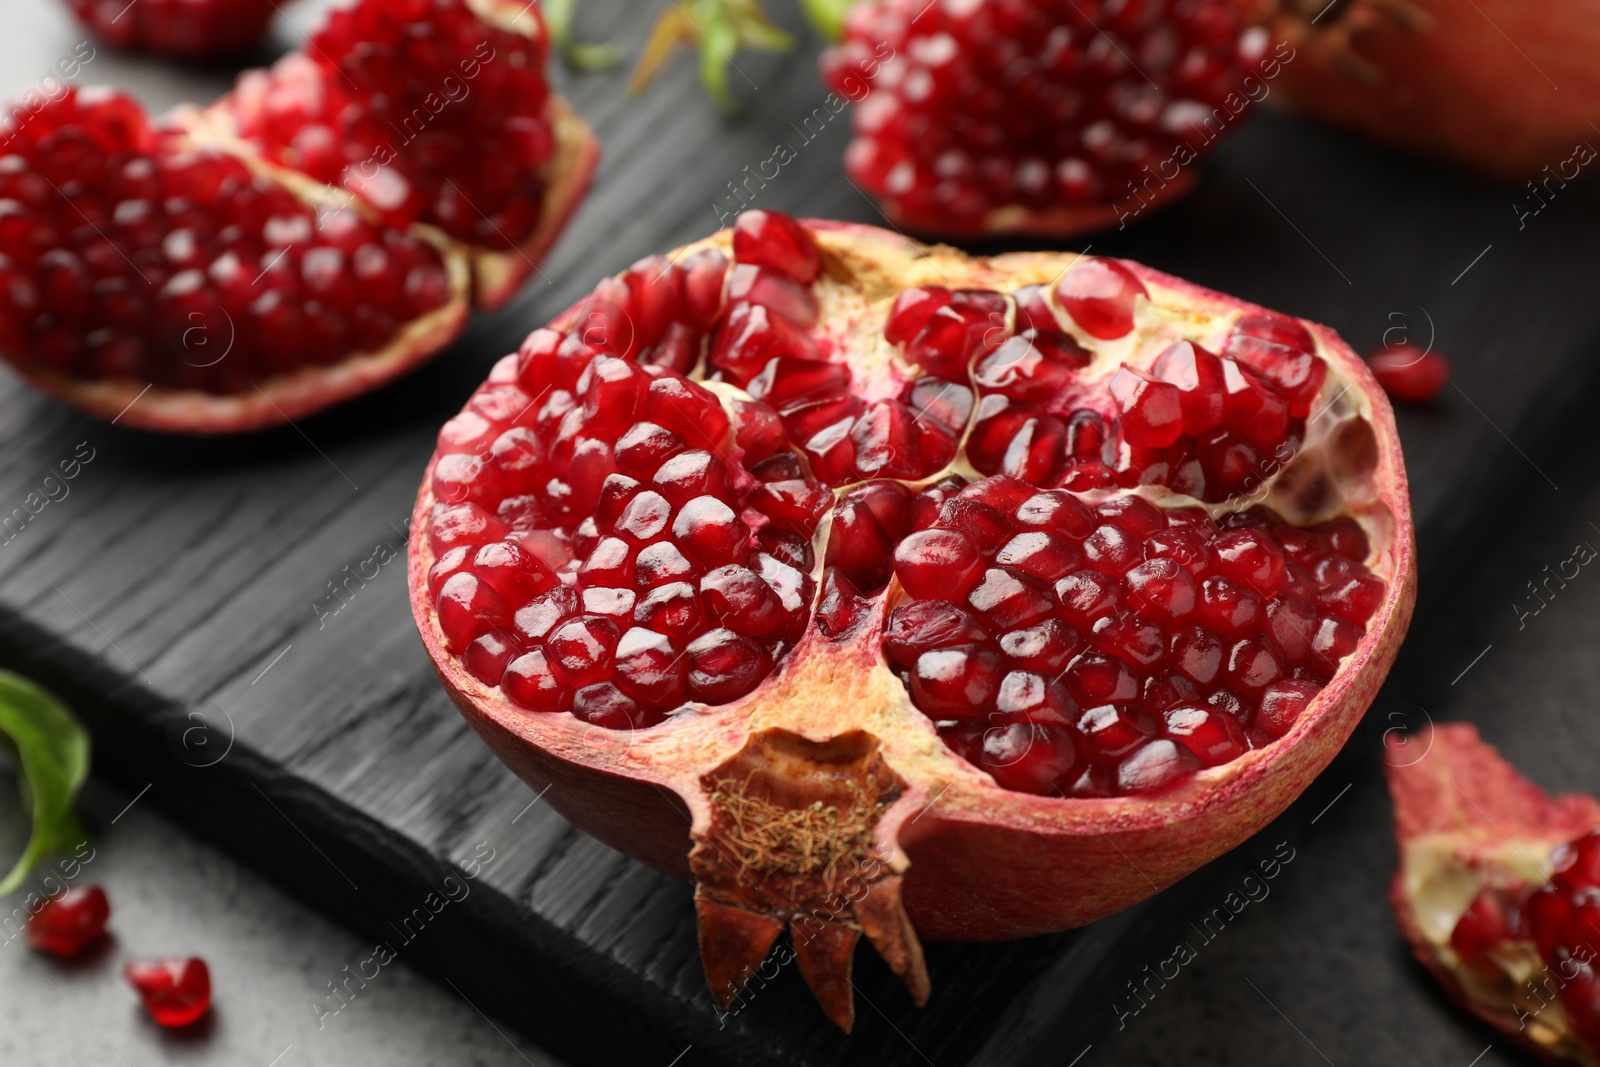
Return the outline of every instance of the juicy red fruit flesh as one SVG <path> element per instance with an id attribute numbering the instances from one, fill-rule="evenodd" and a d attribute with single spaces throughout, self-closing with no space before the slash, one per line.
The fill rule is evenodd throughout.
<path id="1" fill-rule="evenodd" d="M 882 337 L 902 356 L 908 380 L 892 401 L 876 397 L 817 317 L 829 261 L 804 223 L 755 209 L 741 215 L 731 234 L 733 259 L 710 247 L 676 262 L 657 256 L 610 280 L 502 364 L 466 410 L 442 430 L 431 476 L 434 620 L 470 675 L 530 713 L 562 713 L 607 729 L 651 728 L 680 713 L 749 697 L 802 641 L 855 641 L 876 597 L 890 595 L 881 652 L 950 748 L 1014 791 L 1083 798 L 1160 792 L 1288 735 L 1363 636 L 1387 589 L 1366 567 L 1370 544 L 1354 519 L 1295 527 L 1264 506 L 1243 512 L 1157 505 L 1129 488 L 1151 482 L 1206 500 L 1230 500 L 1292 457 L 1328 368 L 1304 324 L 1272 313 L 1248 313 L 1232 325 L 1223 356 L 1184 341 L 1090 380 L 1094 346 L 1128 337 L 1150 292 L 1129 265 L 1084 258 L 1056 282 L 1007 292 L 919 285 L 889 299 Z M 684 376 L 691 371 L 743 389 L 749 398 L 724 399 Z M 962 437 L 978 481 L 947 473 Z M 1245 460 L 1254 482 L 1228 479 L 1219 457 Z"/>
<path id="2" fill-rule="evenodd" d="M 1453 929 L 1450 944 L 1469 968 L 1491 975 L 1498 973 L 1492 952 L 1505 949 L 1512 941 L 1532 941 L 1551 973 L 1563 976 L 1557 991 L 1573 1032 L 1590 1050 L 1600 1049 L 1600 997 L 1596 996 L 1599 979 L 1594 949 L 1595 897 L 1600 891 L 1600 830 L 1593 830 L 1557 848 L 1552 858 L 1554 871 L 1548 884 L 1517 889 L 1487 886 L 1474 898 Z"/>
<path id="3" fill-rule="evenodd" d="M 425 220 L 466 244 L 508 250 L 528 239 L 537 229 L 555 138 L 547 111 L 550 95 L 544 75 L 549 42 L 537 4 L 524 8 L 518 18 L 533 29 L 532 37 L 480 20 L 464 0 L 434 0 L 393 4 L 364 0 L 353 7 L 334 11 L 305 54 L 290 55 L 269 71 L 254 71 L 243 77 L 230 100 L 240 135 L 273 161 L 352 192 L 398 226 Z"/>
<path id="4" fill-rule="evenodd" d="M 1001 228 L 1061 230 L 1060 214 L 1076 210 L 1136 217 L 1215 136 L 1216 128 L 1232 121 L 1224 104 L 1245 76 L 1241 22 L 1232 6 L 1218 3 L 1118 3 L 1095 0 L 1051 0 L 1022 4 L 934 4 L 908 0 L 856 4 L 846 17 L 843 42 L 823 59 L 823 76 L 841 96 L 860 103 L 844 165 L 854 182 L 915 228 L 962 232 Z M 1000 209 L 1024 213 L 1022 220 L 995 218 Z"/>
<path id="5" fill-rule="evenodd" d="M 98 885 L 71 888 L 57 898 L 49 900 L 29 922 L 26 928 L 28 942 L 34 949 L 64 958 L 74 956 L 103 940 L 110 913 L 109 899 Z"/>
<path id="6" fill-rule="evenodd" d="M 1291 642 L 1274 638 L 1275 607 L 1292 601 L 1281 530 L 1290 531 L 1295 565 L 1383 584 L 1338 548 L 1367 553 L 1341 524 L 1308 530 L 1288 527 L 1263 507 L 1231 517 L 1229 530 L 1181 508 L 1168 512 L 1131 497 L 1102 503 L 1086 534 L 1084 516 L 1050 493 L 1037 493 L 995 515 L 1014 529 L 1033 530 L 987 550 L 950 525 L 961 521 L 960 499 L 946 502 L 937 525 L 902 542 L 895 554 L 895 571 L 909 600 L 890 611 L 885 656 L 906 680 L 913 702 L 935 722 L 951 747 L 987 769 L 985 750 L 973 739 L 1023 722 L 1050 728 L 1030 736 L 1060 772 L 1048 780 L 1033 776 L 1027 791 L 1070 796 L 1147 793 L 1168 789 L 1201 769 L 1229 762 L 1290 732 L 1347 651 L 1318 645 L 1319 613 L 1359 637 L 1377 602 L 1354 622 L 1341 616 L 1335 583 L 1317 590 L 1305 618 L 1289 618 Z M 1046 581 L 1035 574 L 994 564 L 1043 533 L 1058 547 Z M 1207 562 L 1235 576 L 1205 576 L 1161 553 L 1175 531 L 1189 531 Z M 1062 653 L 1040 674 L 1040 646 L 1027 631 L 1052 626 L 1050 646 Z M 993 479 L 962 491 L 996 497 Z"/>
<path id="7" fill-rule="evenodd" d="M 446 304 L 451 296 L 449 274 L 438 252 L 421 240 L 365 222 L 352 211 L 315 212 L 285 189 L 253 175 L 244 163 L 214 150 L 188 148 L 177 133 L 150 125 L 136 102 L 113 91 L 73 90 L 19 126 L 0 165 L 0 348 L 26 366 L 75 379 L 124 380 L 220 394 L 255 393 L 254 385 L 305 367 L 336 362 L 390 345 L 403 325 Z"/>
<path id="8" fill-rule="evenodd" d="M 132 961 L 124 965 L 124 977 L 139 995 L 146 1010 L 157 1024 L 165 1028 L 179 1028 L 191 1025 L 201 1019 L 210 1009 L 212 994 L 211 977 L 206 963 L 201 958 L 172 958 Z"/>

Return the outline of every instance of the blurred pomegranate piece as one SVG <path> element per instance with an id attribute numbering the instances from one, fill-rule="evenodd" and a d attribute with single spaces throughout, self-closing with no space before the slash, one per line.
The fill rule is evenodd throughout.
<path id="1" fill-rule="evenodd" d="M 1600 1061 L 1600 967 L 1596 951 L 1596 900 L 1600 898 L 1600 803 L 1585 795 L 1549 796 L 1517 773 L 1470 725 L 1452 723 L 1419 735 L 1390 738 L 1386 771 L 1395 805 L 1401 864 L 1390 894 L 1400 925 L 1414 953 L 1458 1002 L 1517 1042 L 1551 1060 L 1589 1065 Z"/>
<path id="2" fill-rule="evenodd" d="M 1369 355 L 1368 360 L 1374 375 L 1390 396 L 1405 403 L 1420 404 L 1433 400 L 1450 381 L 1450 368 L 1446 359 L 1437 352 L 1408 344 L 1401 344 L 1382 348 Z"/>

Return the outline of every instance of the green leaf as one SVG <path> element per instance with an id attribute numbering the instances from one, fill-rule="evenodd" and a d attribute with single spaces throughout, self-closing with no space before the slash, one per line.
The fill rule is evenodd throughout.
<path id="1" fill-rule="evenodd" d="M 728 70 L 741 48 L 778 53 L 793 48 L 794 38 L 769 21 L 760 0 L 681 0 L 659 18 L 633 73 L 629 88 L 635 93 L 641 92 L 682 46 L 692 47 L 698 53 L 701 81 L 708 94 L 725 113 L 733 114 L 739 104 L 729 85 Z"/>
<path id="2" fill-rule="evenodd" d="M 801 7 L 805 16 L 819 37 L 828 42 L 837 42 L 842 38 L 845 18 L 854 0 L 801 0 Z"/>
<path id="3" fill-rule="evenodd" d="M 587 72 L 605 70 L 616 65 L 622 56 L 612 43 L 586 43 L 576 41 L 572 27 L 577 0 L 544 0 L 543 7 L 545 20 L 560 55 L 569 66 Z"/>
<path id="4" fill-rule="evenodd" d="M 73 812 L 73 803 L 88 774 L 90 757 L 89 735 L 74 715 L 53 696 L 18 675 L 0 670 L 0 740 L 14 755 L 21 773 L 24 801 L 32 815 L 32 834 L 26 850 L 0 884 L 0 897 L 17 889 L 39 860 L 52 852 L 73 850 L 87 838 Z"/>

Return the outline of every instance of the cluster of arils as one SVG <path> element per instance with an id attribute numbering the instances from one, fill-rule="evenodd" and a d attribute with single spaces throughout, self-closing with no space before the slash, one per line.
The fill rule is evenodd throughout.
<path id="1" fill-rule="evenodd" d="M 1088 0 L 1013 0 L 959 4 L 890 0 L 855 5 L 846 22 L 844 42 L 823 61 L 824 77 L 838 93 L 859 102 L 846 167 L 852 178 L 906 225 L 935 232 L 1080 229 L 1112 221 L 1111 205 L 1122 201 L 1130 213 L 1167 186 L 1242 110 L 1247 40 L 1238 8 L 1230 4 L 1188 0 L 1129 3 Z"/>
<path id="2" fill-rule="evenodd" d="M 936 722 L 947 743 L 1009 788 L 1042 794 L 1093 796 L 1154 791 L 1202 768 L 1222 764 L 1285 735 L 1361 638 L 1386 589 L 1362 564 L 1370 547 L 1360 527 L 1347 519 L 1308 529 L 1292 527 L 1264 507 L 1214 520 L 1202 507 L 1157 507 L 1138 495 L 1110 496 L 1095 505 L 1066 490 L 1043 490 L 1002 475 L 950 492 L 931 526 L 902 540 L 895 552 L 895 573 L 910 602 L 890 612 L 884 657 L 904 677 L 915 705 Z"/>
<path id="3" fill-rule="evenodd" d="M 877 295 L 872 313 L 859 313 L 807 227 L 769 212 L 749 211 L 730 234 L 674 262 L 655 256 L 608 280 L 506 361 L 442 433 L 431 479 L 429 595 L 446 645 L 471 675 L 529 712 L 568 711 L 595 725 L 640 727 L 752 694 L 798 645 L 853 638 L 887 596 L 883 657 L 951 747 L 1011 789 L 1082 797 L 1155 791 L 1283 737 L 1359 642 L 1387 587 L 1367 569 L 1368 537 L 1349 517 L 1301 527 L 1239 498 L 1294 456 L 1327 370 L 1304 326 L 1261 312 L 1232 323 L 1219 357 L 1190 339 L 1147 350 L 1131 343 L 1147 288 L 1117 261 L 1082 260 L 1054 283 L 1002 292 L 923 285 Z M 1092 458 L 1074 458 L 1067 443 L 1094 430 Z M 861 360 L 866 343 L 892 348 L 890 362 Z M 823 314 L 843 307 L 850 334 Z"/>
<path id="4" fill-rule="evenodd" d="M 1328 372 L 1307 329 L 1293 319 L 1265 312 L 1244 315 L 1234 327 L 1220 356 L 1189 340 L 1172 342 L 1147 368 L 1122 365 L 1107 384 L 1088 372 L 1097 358 L 1067 328 L 1056 308 L 1087 338 L 1113 343 L 1133 333 L 1135 301 L 1148 295 L 1141 281 L 1114 260 L 1087 260 L 1073 266 L 1052 287 L 1030 284 L 1010 295 L 923 285 L 901 293 L 890 312 L 884 336 L 933 379 L 947 379 L 938 395 L 963 395 L 968 368 L 980 399 L 965 453 L 980 474 L 1006 474 L 1040 486 L 1085 490 L 1156 484 L 1204 501 L 1220 501 L 1256 491 L 1299 449 L 1307 416 Z"/>
<path id="5" fill-rule="evenodd" d="M 72 377 L 135 379 L 169 387 L 231 393 L 306 363 L 329 363 L 386 346 L 405 324 L 438 310 L 452 298 L 452 281 L 439 250 L 414 236 L 370 223 L 352 210 L 317 210 L 283 187 L 256 175 L 234 156 L 195 145 L 178 130 L 150 127 L 136 102 L 116 92 L 71 91 L 14 132 L 10 154 L 0 160 L 0 346 L 20 360 Z"/>
<path id="6" fill-rule="evenodd" d="M 246 73 L 229 99 L 233 129 L 269 160 L 355 193 L 396 226 L 428 221 L 466 244 L 504 250 L 516 247 L 533 235 L 540 220 L 548 164 L 555 149 L 545 72 L 549 41 L 534 4 L 527 11 L 538 31 L 529 36 L 479 18 L 464 0 L 409 0 L 336 10 L 305 52 L 284 57 L 273 69 Z"/>

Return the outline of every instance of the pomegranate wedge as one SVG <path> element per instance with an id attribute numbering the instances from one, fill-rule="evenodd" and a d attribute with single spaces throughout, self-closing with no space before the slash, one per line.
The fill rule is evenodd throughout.
<path id="1" fill-rule="evenodd" d="M 1596 893 L 1600 888 L 1600 803 L 1585 795 L 1549 796 L 1520 774 L 1469 725 L 1452 723 L 1418 737 L 1391 740 L 1387 774 L 1395 806 L 1401 863 L 1390 895 L 1400 925 L 1415 954 L 1459 1003 L 1521 1044 L 1553 1060 L 1589 1065 L 1600 1063 L 1600 966 L 1597 962 Z"/>
<path id="2" fill-rule="evenodd" d="M 500 756 L 578 826 L 648 864 L 696 882 L 702 953 L 713 996 L 725 1009 L 786 927 L 804 977 L 838 1026 L 852 1025 L 851 952 L 863 934 L 921 1000 L 929 993 L 919 939 L 1004 940 L 1085 924 L 1135 902 L 1244 840 L 1283 809 L 1340 748 L 1389 668 L 1409 617 L 1415 578 L 1407 486 L 1389 406 L 1364 365 L 1330 331 L 1214 294 L 1131 263 L 1054 253 L 975 259 L 872 228 L 749 212 L 730 230 L 609 279 L 506 359 L 441 434 L 413 515 L 410 573 L 413 612 L 430 655 L 461 711 Z"/>
<path id="3" fill-rule="evenodd" d="M 247 431 L 296 419 L 377 387 L 442 351 L 460 333 L 472 304 L 506 300 L 549 246 L 586 189 L 598 152 L 589 131 L 543 83 L 547 37 L 534 7 L 520 14 L 484 0 L 437 0 L 411 5 L 365 1 L 334 14 L 307 54 L 292 53 L 272 73 L 254 72 L 208 114 L 187 108 L 153 124 L 128 97 L 99 90 L 73 91 L 36 113 L 14 115 L 10 154 L 0 158 L 0 353 L 30 381 L 95 416 L 149 429 L 201 434 Z"/>

